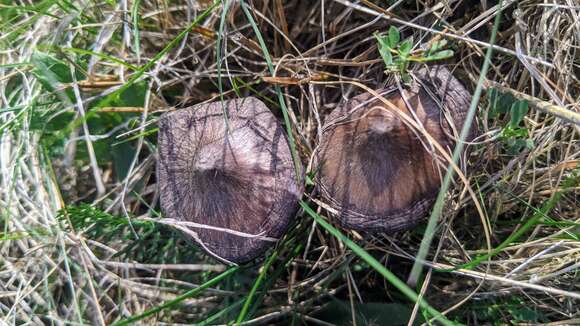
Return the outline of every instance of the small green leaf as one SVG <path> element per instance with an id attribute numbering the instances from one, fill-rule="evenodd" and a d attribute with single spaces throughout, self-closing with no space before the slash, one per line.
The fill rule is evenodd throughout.
<path id="1" fill-rule="evenodd" d="M 380 53 L 384 61 L 387 66 L 392 66 L 393 64 L 393 58 L 391 53 L 389 52 L 391 51 L 381 49 Z"/>
<path id="2" fill-rule="evenodd" d="M 394 66 L 396 66 L 397 71 L 398 71 L 402 74 L 405 72 L 406 68 L 407 61 L 406 59 L 401 57 L 397 57 L 394 61 Z"/>
<path id="3" fill-rule="evenodd" d="M 133 159 L 135 154 L 135 149 L 127 142 L 125 142 L 116 146 L 110 146 L 109 149 L 111 153 L 114 170 L 117 180 L 120 181 L 124 180 L 128 173 Z"/>
<path id="4" fill-rule="evenodd" d="M 61 94 L 61 100 L 65 100 L 74 101 L 74 95 L 71 89 L 65 87 L 65 85 L 72 82 L 71 70 L 67 64 L 60 60 L 46 53 L 36 52 L 32 56 L 31 61 L 35 67 L 32 71 L 33 74 L 43 87 L 50 92 L 55 92 Z"/>
<path id="5" fill-rule="evenodd" d="M 528 131 L 526 128 L 512 127 L 511 125 L 507 125 L 502 131 L 502 137 L 503 139 L 514 138 L 523 138 L 528 136 Z"/>
<path id="6" fill-rule="evenodd" d="M 407 57 L 411 51 L 413 45 L 413 41 L 412 37 L 408 39 L 407 39 L 400 44 L 399 49 L 399 54 L 403 57 Z"/>
<path id="7" fill-rule="evenodd" d="M 430 61 L 441 60 L 447 59 L 453 57 L 454 53 L 454 51 L 452 50 L 443 50 L 430 55 L 426 58 L 426 61 Z"/>
<path id="8" fill-rule="evenodd" d="M 534 310 L 527 306 L 523 305 L 516 307 L 512 307 L 509 310 L 511 314 L 517 322 L 527 321 L 532 322 L 539 322 L 542 316 L 534 309 Z"/>
<path id="9" fill-rule="evenodd" d="M 33 73 L 48 90 L 52 91 L 56 88 L 53 82 L 66 83 L 72 82 L 71 73 L 68 65 L 64 62 L 46 53 L 40 52 L 35 52 L 32 56 L 31 61 L 35 67 Z"/>
<path id="10" fill-rule="evenodd" d="M 377 33 L 373 34 L 377 40 L 378 44 L 379 44 L 378 49 L 381 56 L 386 65 L 388 66 L 393 64 L 393 60 L 391 52 L 390 53 L 391 48 L 389 44 L 388 39 L 384 35 L 380 35 Z"/>
<path id="11" fill-rule="evenodd" d="M 526 145 L 525 143 L 526 148 L 531 150 L 532 149 L 534 148 L 534 143 L 533 139 L 526 139 Z"/>
<path id="12" fill-rule="evenodd" d="M 511 120 L 510 121 L 510 125 L 513 127 L 517 127 L 527 113 L 529 108 L 528 106 L 528 102 L 523 100 L 518 100 L 511 105 L 510 116 Z"/>
<path id="13" fill-rule="evenodd" d="M 390 47 L 391 48 L 395 48 L 398 44 L 400 41 L 400 35 L 399 31 L 396 27 L 392 26 L 389 28 L 388 35 L 388 43 Z"/>
<path id="14" fill-rule="evenodd" d="M 532 139 L 526 139 L 529 135 L 529 131 L 525 128 L 515 127 L 508 125 L 503 129 L 501 134 L 501 138 L 504 142 L 505 147 L 508 155 L 516 155 L 520 153 L 523 149 L 530 149 L 530 150 L 534 148 L 534 143 Z"/>
<path id="15" fill-rule="evenodd" d="M 508 145 L 507 152 L 508 154 L 513 156 L 519 154 L 524 148 L 528 148 L 528 143 L 527 141 L 523 139 L 518 139 L 512 138 L 508 140 L 507 145 Z"/>
<path id="16" fill-rule="evenodd" d="M 511 94 L 503 94 L 498 90 L 493 88 L 488 91 L 487 95 L 488 99 L 490 105 L 489 118 L 494 118 L 501 114 L 507 113 L 510 109 L 512 105 L 516 100 Z"/>
<path id="17" fill-rule="evenodd" d="M 428 52 L 429 56 L 430 55 L 437 52 L 442 49 L 448 44 L 447 40 L 443 39 L 433 42 Z"/>

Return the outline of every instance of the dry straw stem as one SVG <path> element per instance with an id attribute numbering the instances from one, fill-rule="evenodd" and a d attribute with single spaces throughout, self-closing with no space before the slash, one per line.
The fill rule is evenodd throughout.
<path id="1" fill-rule="evenodd" d="M 495 88 L 499 90 L 504 93 L 508 93 L 512 95 L 516 98 L 520 100 L 524 100 L 528 102 L 532 108 L 534 108 L 544 113 L 549 114 L 564 120 L 575 125 L 576 126 L 580 126 L 580 113 L 576 112 L 537 98 L 521 92 L 515 90 L 509 87 L 503 86 L 498 83 L 490 81 L 486 81 L 485 86 L 487 88 Z"/>

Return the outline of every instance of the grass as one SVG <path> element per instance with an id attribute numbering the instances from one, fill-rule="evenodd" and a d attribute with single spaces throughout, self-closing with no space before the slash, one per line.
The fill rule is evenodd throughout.
<path id="1" fill-rule="evenodd" d="M 293 161 L 295 166 L 297 178 L 302 175 L 301 164 L 298 160 L 299 159 L 296 152 L 296 146 L 293 134 L 292 127 L 288 114 L 288 110 L 284 96 L 279 85 L 274 85 L 274 88 L 277 95 L 283 116 L 286 128 L 288 140 Z M 272 76 L 274 76 L 275 72 L 271 57 L 269 53 L 268 48 L 265 43 L 259 28 L 256 24 L 254 19 L 248 8 L 248 6 L 244 0 L 241 0 L 240 4 L 257 38 L 269 71 Z"/>
<path id="2" fill-rule="evenodd" d="M 545 323 L 574 324 L 580 317 L 578 301 L 580 235 L 578 231 L 580 149 L 576 119 L 580 101 L 576 49 L 580 44 L 574 25 L 580 13 L 566 3 L 547 1 L 506 1 L 482 3 L 459 0 L 447 7 L 437 3 L 360 1 L 336 0 L 305 4 L 300 1 L 111 1 L 104 2 L 49 0 L 34 2 L 0 0 L 0 303 L 0 325 L 34 324 L 117 325 L 166 323 L 208 325 L 283 324 L 357 325 L 368 324 L 524 324 Z M 478 126 L 479 137 L 462 152 L 460 144 L 451 157 L 461 168 L 462 178 L 453 178 L 450 170 L 429 223 L 399 234 L 364 234 L 340 228 L 317 194 L 316 182 L 309 183 L 293 224 L 281 241 L 263 257 L 244 266 L 228 267 L 207 256 L 172 227 L 154 222 L 160 215 L 155 175 L 157 120 L 161 113 L 199 103 L 252 95 L 264 101 L 284 125 L 297 169 L 311 177 L 317 169 L 309 164 L 327 114 L 346 99 L 361 93 L 361 84 L 373 90 L 395 82 L 400 70 L 412 74 L 425 60 L 448 65 L 474 94 L 470 110 Z"/>
<path id="3" fill-rule="evenodd" d="M 487 50 L 484 61 L 474 93 L 467 114 L 464 124 L 461 128 L 461 132 L 452 154 L 452 160 L 443 179 L 436 201 L 428 221 L 427 227 L 421 245 L 417 254 L 417 259 L 411 271 L 409 278 L 411 283 L 415 284 L 418 280 L 420 276 L 422 267 L 421 263 L 426 257 L 434 235 L 436 224 L 440 217 L 442 212 L 446 194 L 450 186 L 455 172 L 451 166 L 457 164 L 465 146 L 465 141 L 470 131 L 475 114 L 483 89 L 483 85 L 491 63 L 492 49 L 490 46 Z M 499 8 L 495 18 L 489 44 L 494 45 L 496 40 L 498 28 L 501 21 L 502 5 L 504 1 L 500 0 L 498 4 Z"/>
<path id="4" fill-rule="evenodd" d="M 200 293 L 205 289 L 219 283 L 221 281 L 231 275 L 238 271 L 238 267 L 232 267 L 225 272 L 220 274 L 214 278 L 203 284 L 195 288 L 180 295 L 173 299 L 155 307 L 145 311 L 141 314 L 124 319 L 113 324 L 115 326 L 122 326 L 131 324 L 153 315 L 160 312 L 165 309 L 170 309 L 174 307 L 181 302 L 186 299 L 194 296 Z"/>
<path id="5" fill-rule="evenodd" d="M 390 271 L 374 258 L 365 250 L 352 241 L 314 212 L 305 202 L 300 202 L 301 205 L 305 212 L 309 215 L 319 224 L 330 233 L 337 238 L 356 254 L 383 276 L 387 280 L 406 296 L 411 300 L 420 305 L 424 309 L 433 317 L 443 325 L 455 325 L 422 299 L 410 288 Z"/>

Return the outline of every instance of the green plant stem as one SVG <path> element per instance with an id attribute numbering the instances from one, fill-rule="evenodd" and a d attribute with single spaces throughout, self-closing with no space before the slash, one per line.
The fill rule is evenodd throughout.
<path id="1" fill-rule="evenodd" d="M 139 63 L 141 59 L 140 40 L 140 34 L 139 25 L 141 18 L 139 14 L 139 9 L 141 2 L 141 0 L 135 0 L 132 5 L 131 12 L 133 24 L 133 34 L 135 51 L 137 58 L 137 59 Z"/>
<path id="2" fill-rule="evenodd" d="M 236 325 L 240 325 L 249 314 L 251 316 L 255 308 L 250 311 L 250 306 L 253 301 L 259 303 L 264 293 L 263 291 L 259 296 L 257 292 L 263 282 L 267 280 L 266 275 L 273 263 L 275 262 L 279 255 L 279 248 L 287 248 L 291 244 L 290 237 L 285 240 L 268 258 L 264 264 L 261 271 L 252 288 L 248 294 L 236 321 Z M 271 275 L 271 279 L 276 280 L 289 261 L 293 259 L 299 252 L 302 247 L 302 244 L 297 244 L 293 249 L 290 254 L 286 256 L 283 262 Z M 253 299 L 257 296 L 257 298 Z"/>
<path id="3" fill-rule="evenodd" d="M 276 280 L 278 280 L 280 276 L 285 270 L 288 266 L 288 263 L 294 259 L 297 254 L 301 251 L 303 246 L 302 243 L 294 243 L 288 238 L 285 242 L 280 245 L 278 251 L 282 248 L 286 249 L 290 246 L 294 245 L 293 250 L 288 250 L 291 254 L 286 255 L 283 261 L 269 276 L 266 280 L 266 285 L 264 285 L 264 289 L 256 294 L 255 299 L 253 299 L 254 304 L 250 308 L 245 318 L 251 318 L 259 307 L 263 300 L 263 299 L 267 292 L 267 289 L 271 289 Z"/>
<path id="4" fill-rule="evenodd" d="M 76 48 L 62 48 L 52 47 L 52 49 L 56 49 L 60 50 L 64 52 L 70 52 L 82 55 L 87 55 L 96 56 L 102 59 L 104 59 L 110 62 L 119 64 L 134 71 L 138 71 L 140 68 L 129 63 L 125 61 L 106 54 L 94 52 L 94 51 Z"/>

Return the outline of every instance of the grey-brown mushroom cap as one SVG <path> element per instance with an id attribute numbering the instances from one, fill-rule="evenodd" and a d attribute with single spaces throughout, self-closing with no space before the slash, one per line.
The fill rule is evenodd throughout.
<path id="1" fill-rule="evenodd" d="M 338 221 L 345 227 L 362 231 L 394 232 L 409 229 L 425 218 L 429 212 L 440 188 L 441 173 L 431 152 L 426 149 L 427 141 L 420 133 L 414 132 L 398 118 L 379 100 L 369 93 L 364 93 L 339 106 L 327 117 L 321 141 L 315 156 L 314 167 L 318 169 L 317 179 L 321 195 L 337 213 Z M 467 90 L 452 77 L 445 68 L 436 67 L 439 75 L 435 74 L 426 81 L 425 74 L 419 74 L 422 83 L 404 91 L 403 97 L 396 88 L 377 91 L 407 115 L 412 116 L 410 108 L 428 133 L 444 147 L 451 149 L 454 143 L 455 131 L 459 131 L 464 123 L 471 96 Z M 451 86 L 455 88 L 452 93 L 444 89 Z"/>
<path id="2" fill-rule="evenodd" d="M 188 223 L 179 225 L 209 253 L 216 257 L 230 262 L 239 263 L 254 259 L 275 243 L 276 239 L 283 235 L 298 207 L 298 201 L 303 191 L 302 182 L 298 180 L 289 145 L 283 129 L 275 117 L 261 101 L 249 97 L 234 100 L 198 105 L 163 115 L 159 122 L 157 177 L 160 190 L 161 207 L 165 217 Z M 227 111 L 229 132 L 226 127 L 223 111 Z"/>

